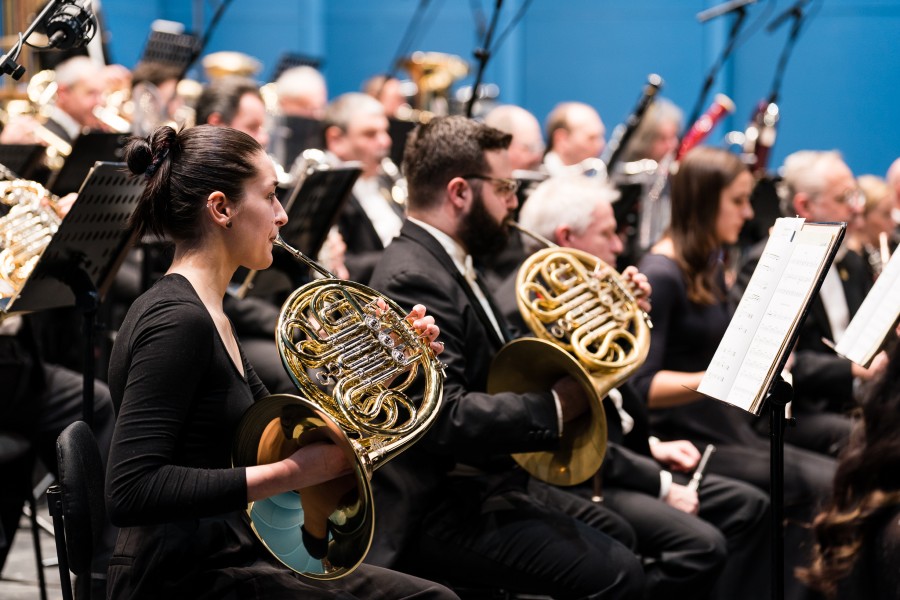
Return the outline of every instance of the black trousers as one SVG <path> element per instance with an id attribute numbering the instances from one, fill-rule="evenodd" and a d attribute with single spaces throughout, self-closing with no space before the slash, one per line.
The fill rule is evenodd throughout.
<path id="1" fill-rule="evenodd" d="M 709 474 L 704 480 L 699 490 L 699 515 L 691 515 L 670 506 L 661 500 L 643 493 L 608 486 L 603 489 L 604 504 L 623 517 L 636 533 L 638 552 L 644 557 L 648 598 L 688 597 L 692 598 L 753 599 L 764 597 L 769 593 L 769 531 L 768 526 L 769 507 L 767 495 L 751 485 Z M 686 478 L 676 473 L 676 482 L 686 484 Z M 582 488 L 577 488 L 582 493 L 588 493 Z"/>
<path id="2" fill-rule="evenodd" d="M 550 595 L 559 600 L 586 598 L 638 599 L 643 597 L 644 577 L 640 561 L 631 550 L 602 531 L 604 524 L 608 524 L 608 513 L 593 503 L 561 489 L 530 479 L 525 487 L 484 497 L 475 478 L 456 478 L 444 499 L 426 518 L 417 539 L 407 553 L 404 567 L 455 586 L 489 587 L 524 592 Z M 472 497 L 481 497 L 483 502 L 472 504 Z"/>

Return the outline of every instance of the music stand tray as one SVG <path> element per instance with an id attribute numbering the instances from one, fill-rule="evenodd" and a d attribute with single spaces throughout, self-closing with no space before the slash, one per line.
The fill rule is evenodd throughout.
<path id="1" fill-rule="evenodd" d="M 0 163 L 17 176 L 26 179 L 31 179 L 41 163 L 41 159 L 45 156 L 45 147 L 38 144 L 0 144 Z"/>
<path id="2" fill-rule="evenodd" d="M 94 166 L 96 161 L 120 161 L 122 157 L 122 149 L 129 135 L 118 133 L 93 132 L 81 135 L 74 141 L 71 153 L 57 174 L 52 178 L 47 187 L 55 194 L 60 196 L 79 190 L 85 178 Z"/>
<path id="3" fill-rule="evenodd" d="M 76 294 L 97 292 L 101 300 L 109 288 L 131 242 L 132 234 L 126 224 L 139 199 L 145 184 L 144 179 L 127 176 L 124 163 L 108 163 L 98 162 L 89 173 L 71 210 L 63 220 L 32 272 L 18 291 L 9 297 L 0 299 L 0 310 L 4 313 L 37 311 L 75 305 L 79 302 Z"/>
<path id="4" fill-rule="evenodd" d="M 304 151 L 311 148 L 322 148 L 323 123 L 319 120 L 300 116 L 285 116 L 277 128 L 277 135 L 281 138 L 282 152 L 283 156 L 277 156 L 286 170 L 290 170 L 298 156 Z"/>

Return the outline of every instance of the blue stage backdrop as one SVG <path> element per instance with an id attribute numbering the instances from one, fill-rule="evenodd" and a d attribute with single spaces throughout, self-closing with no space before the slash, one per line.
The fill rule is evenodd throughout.
<path id="1" fill-rule="evenodd" d="M 744 129 L 758 102 L 770 94 L 780 53 L 787 40 L 790 20 L 770 34 L 764 25 L 797 3 L 807 16 L 784 75 L 780 96 L 781 118 L 771 166 L 778 166 L 786 154 L 799 149 L 839 149 L 856 173 L 884 174 L 891 161 L 900 155 L 900 120 L 892 113 L 900 87 L 900 0 L 760 0 L 748 6 L 742 39 L 711 89 L 728 95 L 736 102 L 737 112 L 712 133 L 707 143 L 721 144 L 727 131 Z M 727 41 L 733 15 L 699 24 L 696 13 L 721 3 L 713 0 L 508 0 L 502 3 L 498 36 L 522 9 L 525 14 L 494 54 L 483 81 L 499 85 L 501 101 L 522 105 L 542 120 L 559 100 L 584 100 L 597 108 L 610 130 L 630 113 L 650 72 L 665 79 L 663 94 L 691 114 L 705 77 Z M 481 45 L 481 34 L 497 3 L 487 0 L 232 0 L 210 40 L 206 51 L 235 50 L 254 56 L 265 65 L 259 80 L 267 82 L 281 54 L 289 52 L 320 58 L 331 96 L 357 89 L 372 74 L 389 71 L 411 18 L 421 6 L 426 6 L 409 50 L 444 52 L 460 56 L 473 64 L 471 75 L 456 85 L 471 84 L 474 79 L 474 50 Z M 102 0 L 113 60 L 131 67 L 138 60 L 152 20 L 165 19 L 183 22 L 189 30 L 203 31 L 219 2 L 172 0 Z"/>

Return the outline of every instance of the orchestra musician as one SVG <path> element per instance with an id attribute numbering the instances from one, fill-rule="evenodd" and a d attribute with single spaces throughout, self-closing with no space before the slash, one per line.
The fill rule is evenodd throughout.
<path id="1" fill-rule="evenodd" d="M 708 471 L 750 483 L 766 491 L 770 483 L 769 441 L 754 428 L 749 415 L 695 392 L 730 320 L 722 260 L 724 247 L 737 241 L 742 225 L 754 214 L 749 202 L 754 177 L 737 156 L 725 150 L 700 146 L 686 154 L 671 184 L 672 218 L 669 232 L 642 259 L 638 268 L 646 275 L 653 289 L 652 328 L 649 356 L 631 381 L 649 408 L 652 433 L 662 439 L 687 439 L 699 447 L 711 443 L 717 447 L 708 464 Z M 827 497 L 835 466 L 831 458 L 786 443 L 784 451 L 784 510 L 792 526 L 786 529 L 786 598 L 803 598 L 810 592 L 792 577 L 793 567 L 804 562 L 803 549 L 809 534 L 799 523 L 808 523 L 821 502 Z"/>
<path id="2" fill-rule="evenodd" d="M 600 168 L 602 177 L 606 176 L 605 168 L 600 166 L 599 157 L 605 146 L 605 127 L 596 110 L 588 104 L 577 102 L 564 102 L 557 105 L 547 117 L 545 126 L 547 145 L 547 152 L 544 157 L 543 166 L 550 175 L 560 175 L 574 172 L 578 173 Z"/>
<path id="3" fill-rule="evenodd" d="M 895 338 L 888 350 L 888 364 L 862 405 L 862 418 L 856 425 L 846 452 L 840 458 L 835 478 L 832 500 L 817 517 L 813 525 L 816 542 L 811 567 L 799 573 L 808 584 L 823 592 L 831 600 L 854 600 L 860 598 L 887 600 L 900 597 L 900 497 L 900 438 L 896 435 L 900 424 L 900 347 Z"/>
<path id="4" fill-rule="evenodd" d="M 604 534 L 598 525 L 605 515 L 591 502 L 538 481 L 514 465 L 508 453 L 554 449 L 568 422 L 587 410 L 587 398 L 571 377 L 563 377 L 552 388 L 525 393 L 485 393 L 490 360 L 509 337 L 504 319 L 473 268 L 473 258 L 492 252 L 503 242 L 510 214 L 516 205 L 516 185 L 508 159 L 509 135 L 464 117 L 437 117 L 415 129 L 406 145 L 403 169 L 409 184 L 408 216 L 401 233 L 384 252 L 370 283 L 405 306 L 421 298 L 441 325 L 447 376 L 441 413 L 427 434 L 416 444 L 376 472 L 373 481 L 379 502 L 393 508 L 376 521 L 376 536 L 368 560 L 459 584 L 551 595 L 556 598 L 643 598 L 643 574 L 639 561 L 627 547 Z"/>
<path id="5" fill-rule="evenodd" d="M 346 245 L 345 262 L 350 279 L 364 284 L 368 282 L 375 265 L 384 249 L 400 232 L 404 216 L 404 207 L 392 197 L 392 182 L 381 169 L 382 161 L 389 156 L 392 141 L 388 132 L 388 121 L 383 105 L 372 97 L 363 93 L 351 92 L 339 96 L 329 104 L 324 117 L 324 137 L 325 147 L 331 159 L 342 162 L 357 161 L 361 164 L 362 172 L 353 187 L 351 195 L 339 215 L 337 228 Z"/>
<path id="6" fill-rule="evenodd" d="M 770 591 L 768 556 L 770 539 L 767 524 L 769 502 L 766 493 L 748 484 L 712 474 L 705 475 L 697 492 L 688 487 L 688 474 L 697 467 L 701 454 L 690 440 L 660 440 L 649 435 L 648 411 L 628 382 L 610 391 L 603 402 L 607 417 L 609 444 L 600 475 L 603 506 L 624 517 L 633 530 L 639 555 L 643 555 L 648 598 L 692 597 L 701 598 L 758 599 Z M 572 175 L 553 177 L 537 186 L 520 212 L 519 225 L 562 247 L 584 251 L 613 266 L 622 248 L 612 207 L 619 194 L 607 181 Z M 507 320 L 525 332 L 529 332 L 517 305 L 516 274 L 512 274 L 495 293 L 497 302 Z M 645 310 L 650 310 L 650 284 L 633 266 L 622 272 L 623 279 L 633 284 Z M 589 499 L 598 492 L 591 480 L 570 490 Z M 530 253 L 544 246 L 526 235 L 524 243 Z"/>
<path id="7" fill-rule="evenodd" d="M 115 342 L 110 367 L 110 391 L 119 410 L 107 474 L 107 501 L 111 519 L 122 527 L 109 573 L 109 598 L 413 598 L 456 598 L 452 592 L 436 584 L 366 565 L 333 582 L 302 578 L 276 560 L 254 537 L 243 514 L 250 501 L 328 481 L 349 472 L 350 467 L 338 446 L 323 442 L 307 445 L 279 462 L 242 468 L 231 467 L 230 447 L 238 422 L 248 406 L 268 393 L 244 355 L 221 303 L 236 268 L 265 269 L 272 261 L 273 240 L 288 219 L 276 195 L 275 171 L 263 148 L 251 136 L 228 127 L 196 126 L 177 133 L 165 125 L 148 138 L 134 138 L 125 152 L 130 171 L 147 179 L 147 186 L 131 222 L 140 234 L 166 235 L 175 241 L 175 258 L 166 275 L 133 304 Z M 435 320 L 418 304 L 408 316 L 415 329 L 429 340 L 434 352 L 441 352 Z M 325 525 L 308 509 L 304 526 L 313 535 Z"/>

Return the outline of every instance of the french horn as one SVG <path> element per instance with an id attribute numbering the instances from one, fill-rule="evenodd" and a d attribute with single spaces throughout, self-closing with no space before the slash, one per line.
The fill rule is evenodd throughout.
<path id="1" fill-rule="evenodd" d="M 373 472 L 421 438 L 436 418 L 442 401 L 444 370 L 427 341 L 416 332 L 398 305 L 375 290 L 354 282 L 341 280 L 278 237 L 274 243 L 289 252 L 292 256 L 324 276 L 296 289 L 282 305 L 275 336 L 279 352 L 287 371 L 302 395 L 273 395 L 256 402 L 243 417 L 235 439 L 233 457 L 236 467 L 279 461 L 308 443 L 328 438 L 342 448 L 354 469 L 350 485 L 328 520 L 329 537 L 325 556 L 315 556 L 301 542 L 302 507 L 300 500 L 304 490 L 289 492 L 249 504 L 247 511 L 254 532 L 273 555 L 294 571 L 315 579 L 336 579 L 349 573 L 363 561 L 373 537 L 374 507 L 370 482 Z M 423 398 L 417 405 L 409 394 L 414 385 Z"/>
<path id="2" fill-rule="evenodd" d="M 580 383 L 590 399 L 590 413 L 566 425 L 558 451 L 514 454 L 512 458 L 536 478 L 558 485 L 578 485 L 593 476 L 601 466 L 606 447 L 606 424 L 602 401 L 609 391 L 627 379 L 645 360 L 649 349 L 651 321 L 618 273 L 597 257 L 576 249 L 563 248 L 514 222 L 517 229 L 547 246 L 528 257 L 518 271 L 516 283 L 517 304 L 522 317 L 537 340 L 524 338 L 508 344 L 495 357 L 489 377 L 488 391 L 546 389 L 557 378 L 567 374 Z M 556 355 L 546 351 L 550 348 L 557 349 Z M 560 365 L 557 369 L 541 364 Z M 533 359 L 540 354 L 550 358 Z"/>
<path id="3" fill-rule="evenodd" d="M 43 252 L 58 229 L 62 219 L 54 208 L 57 199 L 38 183 L 31 181 L 19 179 L 0 182 L 0 203 L 6 207 L 6 213 L 0 219 L 0 299 L 9 297 L 18 292 L 33 270 Z"/>

